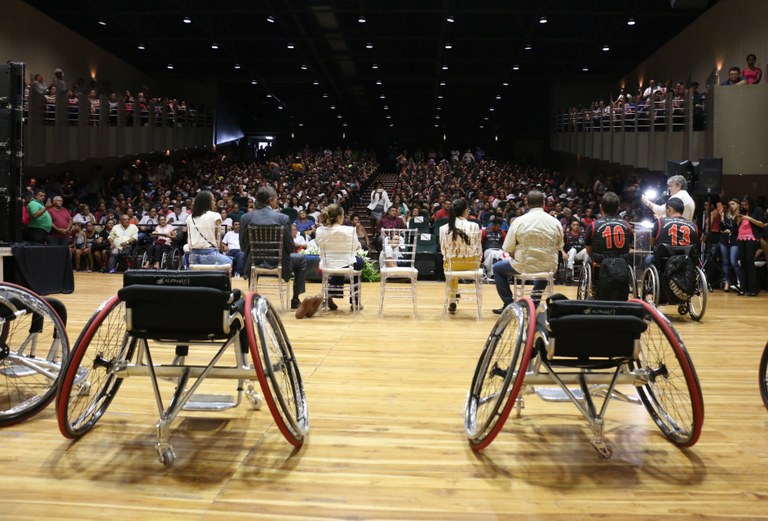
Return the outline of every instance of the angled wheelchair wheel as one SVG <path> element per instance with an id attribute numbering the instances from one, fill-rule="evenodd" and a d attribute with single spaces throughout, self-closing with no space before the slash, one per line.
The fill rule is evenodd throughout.
<path id="1" fill-rule="evenodd" d="M 587 261 L 582 264 L 579 278 L 577 292 L 577 300 L 586 300 L 591 298 L 592 272 L 591 261 Z"/>
<path id="2" fill-rule="evenodd" d="M 660 295 L 660 285 L 658 272 L 655 266 L 650 266 L 644 271 L 641 283 L 641 293 L 640 298 L 644 301 L 654 306 L 658 306 Z"/>
<path id="3" fill-rule="evenodd" d="M 0 283 L 0 426 L 10 425 L 26 420 L 44 409 L 54 398 L 62 366 L 69 354 L 69 345 L 64 324 L 50 304 L 28 289 L 8 283 Z"/>
<path id="4" fill-rule="evenodd" d="M 251 353 L 265 399 L 276 423 L 282 434 L 292 444 L 299 447 L 302 443 L 309 427 L 308 412 L 304 388 L 296 359 L 284 328 L 278 314 L 268 300 L 253 293 L 248 293 L 245 304 L 245 326 Z"/>
<path id="5" fill-rule="evenodd" d="M 689 314 L 693 320 L 700 321 L 703 317 L 706 309 L 708 294 L 708 288 L 705 274 L 701 268 L 696 267 L 696 287 L 688 305 Z"/>
<path id="6" fill-rule="evenodd" d="M 647 302 L 643 302 L 645 308 L 648 327 L 641 337 L 641 348 L 638 363 L 641 368 L 648 372 L 649 379 L 646 384 L 636 388 L 646 408 L 666 438 L 678 446 L 687 447 L 694 445 L 700 436 L 704 415 L 703 398 L 697 375 L 688 353 L 679 336 L 665 316 Z"/>
<path id="7" fill-rule="evenodd" d="M 56 405 L 59 428 L 64 436 L 70 438 L 78 437 L 89 431 L 99 420 L 110 404 L 120 387 L 123 380 L 116 375 L 116 371 L 123 362 L 130 360 L 135 349 L 135 341 L 129 341 L 125 325 L 125 305 L 116 295 L 109 299 L 99 307 L 83 329 L 73 348 L 71 356 L 65 365 L 59 387 Z"/>
<path id="8" fill-rule="evenodd" d="M 764 349 L 761 359 L 759 369 L 759 385 L 760 389 L 761 397 L 767 410 L 768 408 L 768 342 Z"/>
<path id="9" fill-rule="evenodd" d="M 499 318 L 487 340 L 477 364 L 471 385 L 465 409 L 465 428 L 470 445 L 475 450 L 482 450 L 490 444 L 502 429 L 521 390 L 530 359 L 532 355 L 535 330 L 535 312 L 532 301 L 527 298 L 507 307 Z"/>

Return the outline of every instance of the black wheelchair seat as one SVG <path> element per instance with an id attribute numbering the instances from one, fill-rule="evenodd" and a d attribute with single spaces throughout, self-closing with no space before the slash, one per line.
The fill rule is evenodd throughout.
<path id="1" fill-rule="evenodd" d="M 217 271 L 128 270 L 124 276 L 124 287 L 118 291 L 118 298 L 126 304 L 126 328 L 134 337 L 185 341 L 208 340 L 229 338 L 233 333 L 231 315 L 234 310 L 233 305 L 239 298 L 239 291 L 232 292 L 230 278 L 226 272 Z"/>
<path id="2" fill-rule="evenodd" d="M 556 300 L 550 302 L 547 309 L 547 317 L 550 335 L 550 340 L 546 350 L 547 359 L 558 365 L 568 365 L 582 367 L 603 367 L 620 364 L 637 356 L 640 336 L 647 328 L 644 309 L 641 303 L 621 301 L 600 301 Z"/>

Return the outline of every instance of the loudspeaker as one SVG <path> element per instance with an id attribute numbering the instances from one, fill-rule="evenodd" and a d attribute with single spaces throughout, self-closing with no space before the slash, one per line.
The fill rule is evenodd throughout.
<path id="1" fill-rule="evenodd" d="M 700 195 L 719 195 L 721 190 L 722 178 L 722 170 L 723 158 L 705 158 L 700 159 L 698 169 L 699 170 L 695 185 L 695 194 Z"/>
<path id="2" fill-rule="evenodd" d="M 9 62 L 5 65 L 0 65 L 0 242 L 11 242 L 21 240 L 21 209 L 23 203 L 21 197 L 23 149 L 23 105 L 24 83 L 24 63 Z"/>

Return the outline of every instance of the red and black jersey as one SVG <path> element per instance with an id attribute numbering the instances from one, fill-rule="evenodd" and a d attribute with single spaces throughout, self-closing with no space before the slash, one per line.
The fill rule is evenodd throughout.
<path id="1" fill-rule="evenodd" d="M 623 254 L 628 252 L 633 241 L 633 235 L 631 227 L 625 220 L 615 216 L 606 216 L 598 219 L 588 225 L 586 232 L 586 245 L 592 247 L 593 254 L 614 255 Z"/>
<path id="2" fill-rule="evenodd" d="M 680 216 L 674 217 L 664 217 L 655 221 L 652 231 L 652 235 L 656 240 L 656 244 L 666 244 L 672 246 L 679 246 L 683 247 L 697 243 L 698 237 L 697 227 L 695 223 Z"/>

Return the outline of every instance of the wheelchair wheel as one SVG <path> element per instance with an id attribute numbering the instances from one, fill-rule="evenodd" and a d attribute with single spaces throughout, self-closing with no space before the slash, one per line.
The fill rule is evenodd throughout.
<path id="1" fill-rule="evenodd" d="M 658 306 L 660 295 L 660 285 L 658 272 L 655 266 L 650 266 L 644 270 L 641 286 L 641 293 L 640 298 L 644 301 L 654 306 Z"/>
<path id="2" fill-rule="evenodd" d="M 475 450 L 482 450 L 490 444 L 502 429 L 519 395 L 533 350 L 535 327 L 534 309 L 532 301 L 526 298 L 506 308 L 495 325 L 486 343 L 475 370 L 465 409 L 465 428 L 470 445 Z"/>
<path id="3" fill-rule="evenodd" d="M 265 299 L 253 293 L 248 293 L 245 304 L 245 326 L 251 353 L 265 399 L 280 431 L 289 442 L 297 447 L 301 445 L 308 430 L 308 412 L 303 384 L 295 356 L 280 318 L 272 305 Z"/>
<path id="4" fill-rule="evenodd" d="M 666 438 L 678 446 L 687 447 L 694 445 L 700 436 L 704 415 L 703 398 L 698 378 L 689 355 L 680 338 L 666 317 L 648 302 L 643 302 L 645 308 L 648 327 L 641 337 L 641 348 L 638 361 L 639 366 L 649 373 L 649 381 L 644 385 L 637 388 L 640 397 L 649 413 Z"/>
<path id="5" fill-rule="evenodd" d="M 30 418 L 45 408 L 54 398 L 62 365 L 69 355 L 69 344 L 63 322 L 50 304 L 34 293 L 22 287 L 7 283 L 0 283 L 0 426 L 12 425 Z"/>
<path id="6" fill-rule="evenodd" d="M 115 376 L 115 370 L 120 363 L 131 359 L 135 346 L 135 341 L 128 343 L 125 324 L 125 304 L 115 295 L 100 306 L 89 320 L 75 343 L 71 356 L 65 365 L 58 392 L 56 405 L 59 428 L 64 436 L 70 438 L 78 437 L 89 431 L 99 420 L 110 404 L 122 384 L 122 378 Z"/>
<path id="7" fill-rule="evenodd" d="M 768 342 L 764 349 L 761 359 L 759 369 L 759 384 L 761 396 L 764 404 L 768 410 Z"/>
<path id="8" fill-rule="evenodd" d="M 587 300 L 591 298 L 592 270 L 591 262 L 587 261 L 582 264 L 578 283 L 577 294 L 577 300 Z"/>
<path id="9" fill-rule="evenodd" d="M 170 251 L 166 252 L 164 255 L 164 259 L 165 259 L 163 267 L 164 269 L 175 270 L 182 270 L 182 251 L 176 247 L 172 247 Z"/>
<path id="10" fill-rule="evenodd" d="M 706 306 L 708 297 L 708 288 L 705 274 L 702 269 L 697 267 L 696 270 L 696 287 L 693 295 L 688 304 L 689 313 L 692 319 L 699 321 L 702 319 L 706 310 Z"/>

